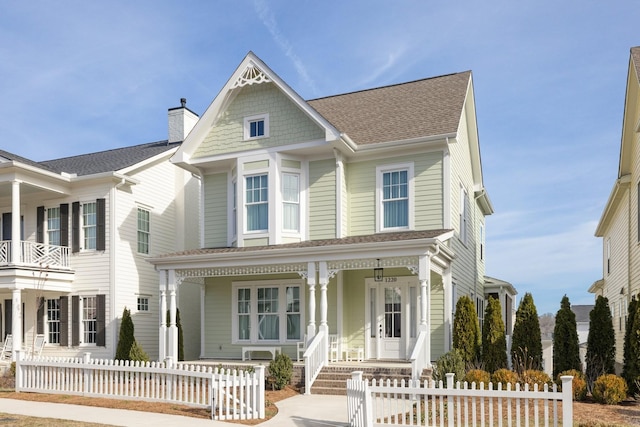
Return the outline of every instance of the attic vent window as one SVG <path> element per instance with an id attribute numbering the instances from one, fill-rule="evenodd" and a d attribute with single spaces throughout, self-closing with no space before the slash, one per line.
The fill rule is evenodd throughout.
<path id="1" fill-rule="evenodd" d="M 268 83 L 272 81 L 260 70 L 256 66 L 251 65 L 246 68 L 242 74 L 234 84 L 231 89 L 233 89 L 255 84 Z"/>
<path id="2" fill-rule="evenodd" d="M 267 114 L 245 117 L 244 122 L 244 140 L 249 140 L 269 137 L 269 115 Z"/>

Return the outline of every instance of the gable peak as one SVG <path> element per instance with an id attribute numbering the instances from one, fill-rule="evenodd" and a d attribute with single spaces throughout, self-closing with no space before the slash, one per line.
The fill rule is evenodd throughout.
<path id="1" fill-rule="evenodd" d="M 249 63 L 241 74 L 231 87 L 231 89 L 240 88 L 249 85 L 265 83 L 268 83 L 272 81 L 264 72 L 253 63 Z"/>

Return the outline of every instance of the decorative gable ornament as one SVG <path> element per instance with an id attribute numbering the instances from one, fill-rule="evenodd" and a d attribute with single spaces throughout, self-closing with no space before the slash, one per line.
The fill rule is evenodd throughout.
<path id="1" fill-rule="evenodd" d="M 232 86 L 231 89 L 240 88 L 249 85 L 265 83 L 271 82 L 271 79 L 266 75 L 258 68 L 251 64 L 247 66 L 247 67 L 237 80 Z"/>

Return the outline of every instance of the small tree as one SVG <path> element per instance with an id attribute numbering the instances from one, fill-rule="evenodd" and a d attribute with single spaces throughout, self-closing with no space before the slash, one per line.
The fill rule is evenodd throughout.
<path id="1" fill-rule="evenodd" d="M 496 371 L 507 367 L 507 354 L 506 345 L 505 328 L 501 313 L 501 305 L 498 299 L 490 297 L 486 307 L 482 333 L 482 361 L 486 371 L 492 373 Z"/>
<path id="2" fill-rule="evenodd" d="M 627 384 L 628 390 L 630 395 L 635 396 L 639 391 L 636 382 L 640 376 L 640 315 L 637 314 L 640 306 L 634 295 L 629 303 L 624 342 L 624 363 L 622 375 Z"/>
<path id="3" fill-rule="evenodd" d="M 129 311 L 125 306 L 123 313 L 120 327 L 118 344 L 115 356 L 117 360 L 130 360 L 130 355 L 131 349 L 135 341 L 134 334 L 134 325 Z"/>
<path id="4" fill-rule="evenodd" d="M 542 365 L 542 348 L 540 326 L 536 308 L 531 293 L 526 293 L 519 305 L 516 315 L 516 320 L 514 326 L 511 351 L 511 356 L 513 367 L 516 368 L 523 367 L 527 369 L 533 369 L 540 370 Z"/>
<path id="5" fill-rule="evenodd" d="M 477 315 L 474 304 L 470 298 L 465 295 L 458 299 L 456 306 L 453 328 L 453 348 L 457 349 L 466 364 L 469 366 L 476 362 L 480 356 L 480 333 Z"/>
<path id="6" fill-rule="evenodd" d="M 557 377 L 559 373 L 565 371 L 573 369 L 582 373 L 582 366 L 579 353 L 579 345 L 575 313 L 571 310 L 571 306 L 568 298 L 565 294 L 561 302 L 561 306 L 556 315 L 556 320 L 554 329 L 553 346 L 553 378 Z"/>
<path id="7" fill-rule="evenodd" d="M 612 316 L 608 304 L 608 299 L 602 296 L 598 296 L 594 307 L 590 313 L 590 321 L 588 338 L 587 342 L 586 365 L 587 363 L 586 374 L 587 382 L 590 389 L 597 378 L 604 374 L 614 374 L 615 354 L 615 337 Z"/>

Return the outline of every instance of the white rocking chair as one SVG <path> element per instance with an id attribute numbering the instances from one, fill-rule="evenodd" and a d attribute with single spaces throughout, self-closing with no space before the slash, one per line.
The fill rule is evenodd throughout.
<path id="1" fill-rule="evenodd" d="M 10 360 L 12 356 L 13 340 L 12 335 L 8 334 L 5 339 L 1 354 L 0 355 L 0 360 Z"/>
<path id="2" fill-rule="evenodd" d="M 37 334 L 35 338 L 33 346 L 30 351 L 30 355 L 33 357 L 40 357 L 42 351 L 45 343 L 45 335 L 41 334 Z"/>

